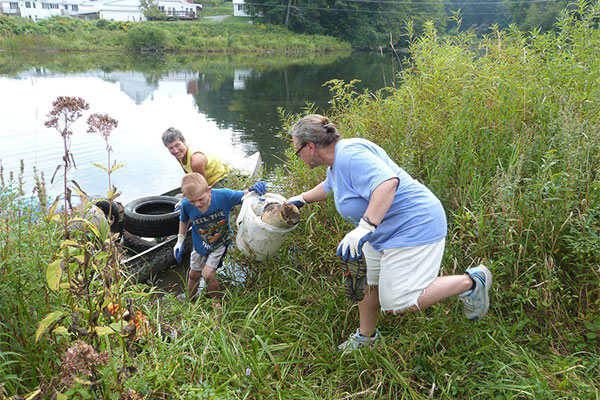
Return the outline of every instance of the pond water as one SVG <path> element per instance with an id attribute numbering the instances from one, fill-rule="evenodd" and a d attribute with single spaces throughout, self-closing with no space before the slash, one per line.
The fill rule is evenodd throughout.
<path id="1" fill-rule="evenodd" d="M 110 135 L 111 161 L 126 165 L 113 174 L 112 182 L 122 194 L 119 200 L 125 204 L 138 197 L 159 194 L 178 186 L 183 172 L 164 147 L 160 138 L 163 131 L 172 125 L 181 130 L 190 144 L 220 157 L 235 167 L 243 167 L 245 157 L 259 150 L 267 170 L 283 162 L 285 149 L 291 144 L 282 135 L 278 109 L 296 113 L 309 103 L 314 104 L 324 113 L 331 97 L 328 89 L 322 85 L 330 79 L 359 80 L 357 90 L 374 90 L 394 84 L 399 66 L 393 58 L 376 54 L 274 55 L 182 55 L 136 57 L 110 54 L 0 54 L 0 158 L 4 171 L 18 171 L 21 159 L 25 164 L 26 189 L 33 186 L 33 168 L 43 171 L 50 191 L 62 191 L 62 176 L 60 170 L 52 185 L 50 180 L 57 166 L 62 164 L 63 145 L 60 133 L 44 126 L 52 101 L 58 96 L 82 96 L 90 105 L 90 112 L 105 113 L 118 120 L 119 126 Z M 74 124 L 71 148 L 77 168 L 69 171 L 69 178 L 75 181 L 89 194 L 105 195 L 109 186 L 106 173 L 92 164 L 108 165 L 104 139 L 88 132 L 85 115 Z"/>
<path id="2" fill-rule="evenodd" d="M 281 130 L 279 107 L 287 113 L 298 113 L 310 103 L 326 114 L 331 95 L 324 83 L 331 79 L 360 80 L 356 85 L 357 91 L 378 89 L 395 84 L 399 66 L 395 58 L 373 54 L 277 55 L 178 55 L 141 57 L 109 54 L 11 54 L 0 52 L 0 161 L 6 177 L 9 171 L 18 172 L 21 159 L 25 164 L 26 189 L 30 191 L 33 185 L 33 167 L 44 173 L 48 189 L 55 192 L 62 191 L 62 174 L 58 173 L 52 185 L 50 180 L 57 166 L 62 165 L 63 145 L 60 133 L 43 125 L 57 95 L 83 97 L 90 105 L 90 112 L 105 113 L 118 120 L 119 126 L 110 134 L 111 160 L 126 165 L 112 174 L 112 182 L 122 194 L 118 200 L 125 204 L 136 198 L 163 193 L 178 186 L 184 173 L 161 142 L 161 133 L 170 126 L 180 129 L 190 144 L 220 157 L 234 167 L 242 167 L 247 156 L 259 150 L 267 170 L 284 162 L 285 151 L 291 144 Z M 69 171 L 69 178 L 76 181 L 87 194 L 105 195 L 108 189 L 107 173 L 92 164 L 108 165 L 104 139 L 88 132 L 85 115 L 74 124 L 71 148 L 77 168 Z M 186 264 L 159 275 L 157 285 L 181 293 L 187 269 Z M 233 265 L 229 270 L 237 271 L 239 266 Z"/>

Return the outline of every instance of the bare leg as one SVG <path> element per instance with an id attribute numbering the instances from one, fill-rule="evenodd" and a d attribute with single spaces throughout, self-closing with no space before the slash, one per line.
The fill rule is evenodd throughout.
<path id="1" fill-rule="evenodd" d="M 188 299 L 192 299 L 192 298 L 197 292 L 202 275 L 202 271 L 196 271 L 190 270 L 189 273 L 187 285 L 187 289 Z"/>
<path id="2" fill-rule="evenodd" d="M 422 293 L 418 300 L 419 309 L 422 310 L 447 298 L 464 292 L 468 290 L 472 287 L 473 281 L 467 273 L 462 275 L 458 275 L 437 277 Z"/>
<path id="3" fill-rule="evenodd" d="M 374 332 L 376 327 L 380 305 L 378 294 L 378 286 L 373 286 L 369 285 L 366 289 L 364 299 L 358 303 L 360 324 L 360 333 L 364 336 L 371 336 Z"/>
<path id="4" fill-rule="evenodd" d="M 203 268 L 203 276 L 206 283 L 207 290 L 209 295 L 212 299 L 218 300 L 220 298 L 221 292 L 220 284 L 218 282 L 215 276 L 215 269 L 207 267 Z"/>

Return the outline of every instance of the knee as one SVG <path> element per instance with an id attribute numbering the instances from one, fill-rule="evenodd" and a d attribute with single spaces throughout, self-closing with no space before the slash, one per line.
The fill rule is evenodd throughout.
<path id="1" fill-rule="evenodd" d="M 200 280 L 200 279 L 202 276 L 202 271 L 198 271 L 190 270 L 189 275 L 189 279 L 193 281 L 195 281 Z"/>
<path id="2" fill-rule="evenodd" d="M 211 281 L 214 279 L 215 275 L 215 270 L 209 267 L 203 269 L 203 276 L 206 282 Z"/>

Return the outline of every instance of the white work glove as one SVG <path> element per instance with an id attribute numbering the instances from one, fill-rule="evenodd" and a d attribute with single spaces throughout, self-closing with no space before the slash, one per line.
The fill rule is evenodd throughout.
<path id="1" fill-rule="evenodd" d="M 177 242 L 174 247 L 174 256 L 178 264 L 182 262 L 182 255 L 184 247 L 184 243 L 186 235 L 184 234 L 178 234 L 177 237 L 178 238 Z"/>
<path id="2" fill-rule="evenodd" d="M 361 219 L 357 227 L 353 230 L 346 234 L 342 241 L 340 243 L 337 249 L 337 256 L 341 257 L 345 261 L 352 261 L 357 260 L 361 257 L 363 244 L 368 241 L 368 240 L 376 228 L 365 221 Z"/>
<path id="3" fill-rule="evenodd" d="M 306 204 L 307 204 L 304 198 L 303 199 L 303 194 L 302 194 L 291 197 L 286 201 L 296 206 L 299 209 Z"/>

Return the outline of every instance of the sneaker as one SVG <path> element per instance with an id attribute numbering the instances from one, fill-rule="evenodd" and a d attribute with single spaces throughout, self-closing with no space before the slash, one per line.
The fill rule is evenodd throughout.
<path id="1" fill-rule="evenodd" d="M 344 265 L 345 273 L 344 271 L 345 281 L 345 296 L 351 301 L 355 303 L 364 300 L 366 284 L 367 284 L 366 277 L 367 268 L 365 263 L 361 258 L 353 262 L 345 262 Z"/>
<path id="2" fill-rule="evenodd" d="M 361 348 L 374 346 L 381 338 L 378 330 L 376 328 L 374 335 L 370 337 L 367 337 L 360 334 L 360 328 L 358 328 L 356 332 L 350 335 L 348 339 L 338 346 L 338 350 L 342 351 L 344 353 L 348 353 Z"/>
<path id="3" fill-rule="evenodd" d="M 180 294 L 176 296 L 176 299 L 181 303 L 185 303 L 186 301 L 186 293 L 180 293 Z"/>
<path id="4" fill-rule="evenodd" d="M 475 288 L 458 295 L 459 299 L 464 303 L 464 313 L 467 319 L 477 321 L 484 317 L 487 313 L 489 308 L 489 290 L 492 284 L 492 275 L 488 268 L 483 265 L 479 265 L 478 267 L 470 268 L 465 271 L 475 283 Z"/>

